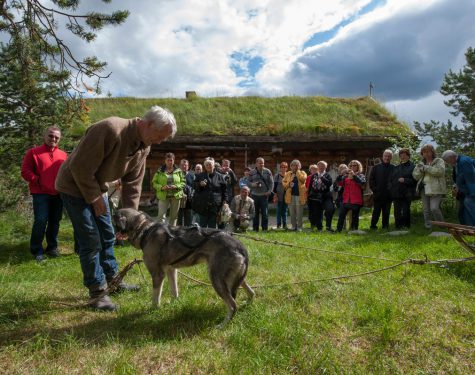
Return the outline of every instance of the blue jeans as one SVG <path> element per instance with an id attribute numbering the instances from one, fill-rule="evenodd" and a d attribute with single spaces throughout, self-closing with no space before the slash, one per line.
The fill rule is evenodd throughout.
<path id="1" fill-rule="evenodd" d="M 32 194 L 33 202 L 34 221 L 30 239 L 30 251 L 34 256 L 43 254 L 44 250 L 42 245 L 45 234 L 47 245 L 46 252 L 56 249 L 58 245 L 58 235 L 60 222 L 62 215 L 63 204 L 59 195 L 39 194 Z"/>
<path id="2" fill-rule="evenodd" d="M 257 232 L 259 229 L 259 223 L 260 219 L 259 216 L 262 215 L 262 230 L 268 230 L 268 197 L 264 195 L 260 196 L 253 195 L 252 198 L 254 200 L 255 208 L 255 215 L 253 219 L 253 230 Z"/>
<path id="3" fill-rule="evenodd" d="M 83 283 L 87 287 L 103 285 L 107 279 L 112 278 L 118 271 L 118 265 L 114 253 L 115 233 L 111 221 L 110 211 L 107 197 L 103 197 L 108 212 L 96 218 L 92 205 L 87 203 L 83 198 L 74 197 L 67 194 L 62 193 L 61 196 L 73 226 L 78 247 L 78 251 L 83 275 Z"/>
<path id="4" fill-rule="evenodd" d="M 286 201 L 278 201 L 277 204 L 277 227 L 281 227 L 281 226 L 285 227 L 287 224 L 287 212 L 288 208 L 286 203 L 284 202 Z"/>
<path id="5" fill-rule="evenodd" d="M 464 209 L 464 215 L 465 225 L 475 226 L 475 197 L 471 196 L 466 196 L 464 199 L 463 203 Z"/>

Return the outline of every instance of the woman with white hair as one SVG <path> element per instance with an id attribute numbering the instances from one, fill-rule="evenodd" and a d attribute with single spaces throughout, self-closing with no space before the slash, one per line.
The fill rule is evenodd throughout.
<path id="1" fill-rule="evenodd" d="M 285 200 L 289 207 L 291 217 L 292 229 L 295 231 L 302 231 L 303 211 L 306 200 L 306 189 L 305 185 L 307 174 L 301 170 L 301 164 L 299 160 L 293 160 L 290 165 L 291 170 L 286 173 L 282 182 L 285 190 Z"/>
<path id="2" fill-rule="evenodd" d="M 199 225 L 203 227 L 217 228 L 217 217 L 222 205 L 227 201 L 227 186 L 225 181 L 223 175 L 217 172 L 215 166 L 215 162 L 212 157 L 208 157 L 203 161 L 204 170 L 205 171 L 195 176 L 194 185 L 195 192 L 192 203 L 192 209 L 197 213 Z"/>

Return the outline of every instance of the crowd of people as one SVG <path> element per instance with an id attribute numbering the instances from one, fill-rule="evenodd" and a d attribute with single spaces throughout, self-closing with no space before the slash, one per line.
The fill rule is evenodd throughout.
<path id="1" fill-rule="evenodd" d="M 460 203 L 458 215 L 461 224 L 475 226 L 475 159 L 446 150 L 439 159 L 433 146 L 428 144 L 421 148 L 421 161 L 413 164 L 409 149 L 399 149 L 399 164 L 391 164 L 393 154 L 391 150 L 384 150 L 381 162 L 373 167 L 367 179 L 361 161 L 354 160 L 338 166 L 338 173 L 333 178 L 325 161 L 310 165 L 307 173 L 297 159 L 280 163 L 278 174 L 265 167 L 265 158 L 257 157 L 254 168 L 245 166 L 244 175 L 239 179 L 231 168 L 231 162 L 226 159 L 219 164 L 212 156 L 191 168 L 190 162 L 184 158 L 177 166 L 174 153 L 166 153 L 163 164 L 153 176 L 152 183 L 158 205 L 158 221 L 172 225 L 192 226 L 195 222 L 202 227 L 226 229 L 231 231 L 262 230 L 269 230 L 269 203 L 276 205 L 276 228 L 302 232 L 304 209 L 307 205 L 311 230 L 319 231 L 340 232 L 344 229 L 359 230 L 359 212 L 364 203 L 363 191 L 369 183 L 374 203 L 370 229 L 377 229 L 380 218 L 383 230 L 389 228 L 390 206 L 394 204 L 395 228 L 400 229 L 411 227 L 411 202 L 418 196 L 422 201 L 425 228 L 431 228 L 431 220 L 444 221 L 440 205 L 447 192 L 445 173 L 447 163 L 453 167 L 454 195 Z M 30 241 L 30 250 L 37 261 L 42 262 L 45 256 L 56 257 L 60 255 L 58 248 L 58 231 L 64 205 L 74 229 L 75 243 L 83 274 L 83 283 L 89 290 L 90 306 L 96 309 L 112 311 L 117 308 L 106 292 L 108 283 L 117 275 L 119 269 L 114 253 L 114 243 L 123 239 L 115 233 L 111 220 L 111 210 L 119 206 L 116 192 L 120 191 L 121 206 L 138 209 L 146 160 L 152 144 L 158 144 L 175 135 L 177 126 L 172 112 L 155 105 L 140 118 L 126 119 L 111 117 L 90 126 L 77 146 L 69 156 L 59 148 L 61 133 L 58 127 L 49 127 L 45 132 L 43 145 L 29 149 L 24 158 L 21 171 L 22 177 L 28 182 L 33 201 L 34 220 Z M 139 287 L 121 282 L 118 291 L 134 291 Z M 337 212 L 337 224 L 334 230 L 332 223 Z M 46 248 L 42 244 L 46 237 Z"/>
<path id="2" fill-rule="evenodd" d="M 225 159 L 220 166 L 211 156 L 203 161 L 204 169 L 197 163 L 198 171 L 189 172 L 189 160 L 183 159 L 180 163 L 182 173 L 180 194 L 175 198 L 179 200 L 184 194 L 186 198 L 180 211 L 187 220 L 179 225 L 190 225 L 195 222 L 204 227 L 227 229 L 233 231 L 244 231 L 251 227 L 254 232 L 269 230 L 269 203 L 275 203 L 276 228 L 302 232 L 304 210 L 307 206 L 310 229 L 317 231 L 340 232 L 346 227 L 350 230 L 358 230 L 360 211 L 364 204 L 363 192 L 368 185 L 373 207 L 369 229 L 376 230 L 379 222 L 382 229 L 389 229 L 391 206 L 394 212 L 394 225 L 397 230 L 408 229 L 411 225 L 411 203 L 419 197 L 422 201 L 425 228 L 431 229 L 431 221 L 444 221 L 440 203 L 447 192 L 445 173 L 446 167 L 444 160 L 453 166 L 455 195 L 460 202 L 459 220 L 461 224 L 474 225 L 473 215 L 474 209 L 470 189 L 474 189 L 474 159 L 447 150 L 439 159 L 434 147 L 428 143 L 421 148 L 421 161 L 415 164 L 411 160 L 411 150 L 403 148 L 398 151 L 399 162 L 392 165 L 393 153 L 390 149 L 384 151 L 379 163 L 372 168 L 367 179 L 361 161 L 353 160 L 348 164 L 339 164 L 337 176 L 333 179 L 325 160 L 309 166 L 308 173 L 302 169 L 301 162 L 296 159 L 288 163 L 284 161 L 279 164 L 279 172 L 274 174 L 266 167 L 264 158 L 260 157 L 256 159 L 254 168 L 245 167 L 243 176 L 238 179 L 231 167 L 230 161 Z M 154 176 L 154 181 L 170 161 L 167 153 L 165 165 Z M 175 211 L 170 210 L 170 223 L 174 224 Z M 165 223 L 165 217 L 159 213 L 159 219 Z M 332 224 L 336 212 L 336 229 Z M 239 194 L 233 195 L 235 187 L 239 189 Z M 160 201 L 161 191 L 157 190 L 157 196 Z M 457 168 L 457 159 L 461 166 Z"/>

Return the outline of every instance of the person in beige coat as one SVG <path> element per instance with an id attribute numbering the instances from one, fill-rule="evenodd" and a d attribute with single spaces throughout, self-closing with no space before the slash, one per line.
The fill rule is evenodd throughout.
<path id="1" fill-rule="evenodd" d="M 421 149 L 422 161 L 415 165 L 413 176 L 417 183 L 416 190 L 420 192 L 423 206 L 423 215 L 426 229 L 431 229 L 432 226 L 430 222 L 432 216 L 435 221 L 444 221 L 443 215 L 440 208 L 441 202 L 447 191 L 445 173 L 445 163 L 443 159 L 436 157 L 436 153 L 434 148 L 431 144 L 426 144 Z"/>
<path id="2" fill-rule="evenodd" d="M 291 217 L 292 230 L 296 231 L 302 231 L 303 211 L 307 199 L 305 181 L 306 183 L 307 175 L 301 168 L 301 164 L 299 160 L 293 160 L 290 165 L 291 170 L 286 173 L 282 182 L 285 192 L 285 202 L 288 204 Z"/>

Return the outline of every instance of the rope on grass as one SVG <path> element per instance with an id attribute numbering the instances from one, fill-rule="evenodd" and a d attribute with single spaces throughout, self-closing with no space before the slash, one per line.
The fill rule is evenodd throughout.
<path id="1" fill-rule="evenodd" d="M 245 234 L 232 232 L 231 235 L 245 238 L 250 239 L 257 242 L 262 242 L 269 243 L 286 247 L 299 248 L 299 249 L 312 250 L 320 252 L 329 253 L 339 255 L 345 255 L 347 256 L 363 258 L 376 260 L 396 263 L 400 261 L 399 260 L 380 257 L 376 257 L 358 254 L 346 252 L 338 251 L 327 250 L 318 248 L 302 246 L 297 245 L 278 241 L 259 238 Z"/>
<path id="2" fill-rule="evenodd" d="M 475 260 L 475 256 L 466 258 L 433 260 L 429 260 L 426 255 L 426 259 L 407 259 L 389 266 L 367 271 L 354 274 L 343 275 L 325 278 L 321 278 L 285 283 L 255 285 L 250 287 L 257 289 L 261 289 L 287 286 L 305 284 L 328 281 L 333 281 L 358 277 L 377 273 L 397 268 L 406 264 L 425 265 L 434 265 L 462 263 Z M 97 298 L 84 303 L 74 304 L 70 304 L 60 301 L 53 301 L 51 302 L 74 308 L 81 308 L 86 307 L 98 300 L 107 294 L 112 293 L 117 289 L 125 276 L 135 264 L 143 263 L 143 259 L 135 259 L 130 262 L 118 273 L 108 285 L 108 288 L 101 293 Z M 179 274 L 201 286 L 212 286 L 211 284 L 192 277 L 178 270 Z"/>
<path id="3" fill-rule="evenodd" d="M 452 259 L 431 260 L 425 259 L 414 259 L 410 258 L 399 262 L 393 265 L 376 269 L 354 274 L 343 275 L 325 278 L 319 278 L 307 280 L 286 283 L 266 284 L 250 286 L 251 288 L 258 289 L 296 285 L 328 281 L 333 281 L 358 277 L 377 273 L 393 269 L 407 264 L 422 265 L 440 265 L 448 263 L 451 264 L 458 263 L 462 263 L 475 260 L 475 256 L 466 258 Z M 211 284 L 192 277 L 178 270 L 179 274 L 199 285 L 206 286 L 212 286 Z"/>

